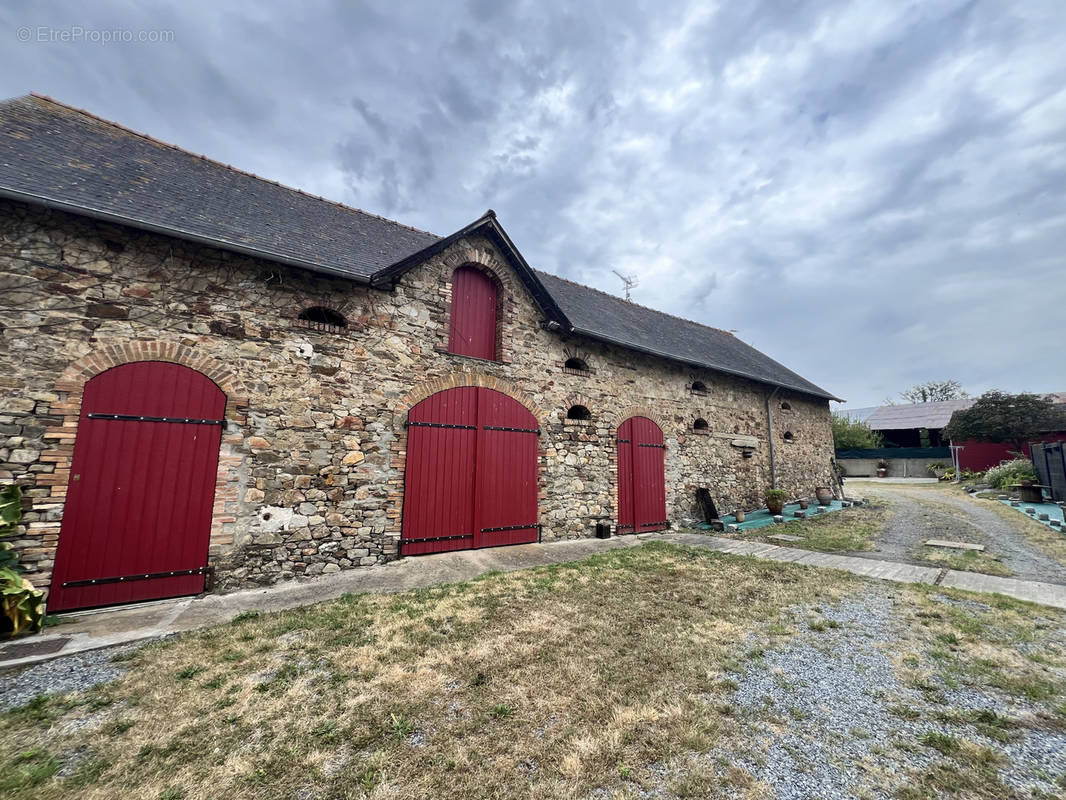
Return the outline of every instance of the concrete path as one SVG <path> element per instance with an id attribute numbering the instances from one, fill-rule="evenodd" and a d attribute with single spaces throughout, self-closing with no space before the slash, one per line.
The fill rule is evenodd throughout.
<path id="1" fill-rule="evenodd" d="M 449 553 L 405 559 L 383 566 L 360 569 L 261 589 L 159 602 L 71 615 L 71 621 L 37 635 L 0 646 L 0 670 L 23 667 L 60 656 L 155 638 L 226 622 L 241 613 L 278 611 L 334 599 L 346 593 L 391 593 L 467 580 L 495 571 L 511 571 L 542 565 L 579 560 L 599 552 L 642 545 L 646 540 L 655 539 L 711 549 L 722 553 L 843 570 L 861 576 L 899 582 L 934 584 L 940 579 L 941 585 L 981 592 L 993 592 L 1066 610 L 1066 586 L 1002 578 L 859 557 L 838 555 L 693 533 L 667 533 L 607 539 L 588 539 Z"/>

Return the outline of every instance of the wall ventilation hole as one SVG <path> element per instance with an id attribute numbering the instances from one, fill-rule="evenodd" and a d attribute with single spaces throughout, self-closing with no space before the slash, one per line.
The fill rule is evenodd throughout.
<path id="1" fill-rule="evenodd" d="M 791 406 L 789 402 L 787 401 L 783 401 L 780 405 L 780 409 L 783 410 L 791 410 Z"/>
<path id="2" fill-rule="evenodd" d="M 574 420 L 591 420 L 591 414 L 588 408 L 582 405 L 574 405 L 567 411 L 567 419 Z"/>
<path id="3" fill-rule="evenodd" d="M 577 357 L 569 357 L 564 363 L 563 368 L 565 372 L 573 374 L 588 375 L 591 371 L 587 363 L 584 359 Z"/>
<path id="4" fill-rule="evenodd" d="M 794 437 L 791 431 L 784 433 L 784 441 L 789 442 L 794 442 Z"/>
<path id="5" fill-rule="evenodd" d="M 691 392 L 699 394 L 704 394 L 708 391 L 705 383 L 701 381 L 694 381 L 691 385 Z"/>
<path id="6" fill-rule="evenodd" d="M 694 430 L 701 431 L 709 431 L 709 425 L 707 421 L 703 418 L 699 418 L 695 420 L 693 426 Z"/>
<path id="7" fill-rule="evenodd" d="M 341 332 L 347 329 L 348 323 L 344 316 L 334 310 L 320 306 L 312 306 L 302 310 L 298 317 L 299 324 L 304 327 L 327 332 Z"/>

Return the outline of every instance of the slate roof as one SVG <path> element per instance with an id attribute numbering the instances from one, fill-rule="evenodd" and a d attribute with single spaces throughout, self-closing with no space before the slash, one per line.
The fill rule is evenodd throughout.
<path id="1" fill-rule="evenodd" d="M 732 374 L 826 399 L 837 398 L 726 332 L 659 312 L 530 268 L 491 212 L 447 238 L 443 238 L 273 182 L 160 141 L 38 94 L 0 102 L 0 196 L 44 205 L 368 283 L 382 287 L 459 236 L 478 231 L 488 234 L 500 245 L 546 315 L 563 329 L 684 363 Z"/>
<path id="2" fill-rule="evenodd" d="M 568 319 L 576 332 L 682 362 L 748 378 L 828 399 L 837 399 L 831 394 L 727 332 L 660 312 L 538 270 L 537 275 Z"/>
<path id="3" fill-rule="evenodd" d="M 272 182 L 167 144 L 44 97 L 31 95 L 0 103 L 0 190 L 7 194 L 27 194 L 58 204 L 159 229 L 176 230 L 248 252 L 253 251 L 365 282 L 379 270 L 432 243 L 439 237 Z"/>

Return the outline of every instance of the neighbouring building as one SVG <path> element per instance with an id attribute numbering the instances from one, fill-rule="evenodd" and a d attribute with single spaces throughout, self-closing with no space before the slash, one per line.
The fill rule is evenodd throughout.
<path id="1" fill-rule="evenodd" d="M 859 422 L 882 435 L 885 447 L 877 451 L 839 451 L 836 456 L 847 473 L 853 476 L 873 476 L 879 459 L 890 461 L 889 476 L 928 477 L 927 464 L 941 462 L 949 465 L 956 461 L 961 469 L 983 471 L 1013 457 L 1014 444 L 1001 442 L 951 441 L 941 434 L 954 413 L 972 407 L 976 398 L 836 410 L 834 414 Z M 1066 431 L 1049 431 L 1038 439 L 1047 442 L 1066 441 Z M 1045 395 L 1058 405 L 1066 405 L 1066 392 Z M 1022 446 L 1024 456 L 1031 455 L 1028 443 Z M 959 446 L 956 453 L 952 454 L 951 445 Z"/>
<path id="2" fill-rule="evenodd" d="M 677 318 L 530 268 L 492 212 L 444 238 L 300 192 L 174 147 L 35 94 L 0 103 L 0 480 L 21 483 L 29 502 L 17 546 L 35 584 L 50 589 L 50 609 L 63 610 L 199 593 L 210 575 L 216 588 L 228 589 L 376 564 L 404 555 L 589 536 L 604 524 L 617 534 L 656 530 L 699 518 L 696 490 L 705 489 L 721 511 L 761 505 L 762 492 L 774 483 L 796 497 L 832 483 L 829 393 L 725 332 Z"/>

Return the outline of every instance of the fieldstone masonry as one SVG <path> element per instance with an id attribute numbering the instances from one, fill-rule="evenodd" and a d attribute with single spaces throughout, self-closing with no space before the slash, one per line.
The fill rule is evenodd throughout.
<path id="1" fill-rule="evenodd" d="M 0 289 L 10 310 L 0 313 L 0 480 L 21 483 L 27 498 L 24 532 L 16 542 L 36 584 L 47 585 L 58 540 L 84 382 L 112 366 L 144 359 L 183 363 L 213 378 L 229 398 L 217 480 L 210 556 L 220 588 L 229 589 L 374 564 L 396 558 L 401 527 L 407 410 L 440 389 L 476 384 L 502 391 L 525 405 L 539 421 L 540 518 L 544 540 L 592 536 L 596 522 L 615 520 L 617 478 L 614 429 L 636 413 L 655 419 L 666 436 L 667 513 L 673 524 L 697 518 L 696 488 L 707 487 L 720 510 L 757 507 L 770 481 L 768 437 L 775 437 L 777 483 L 794 497 L 832 484 L 828 401 L 780 389 L 773 398 L 774 430 L 767 431 L 765 402 L 773 387 L 704 369 L 695 369 L 581 337 L 564 337 L 541 328 L 542 316 L 503 256 L 485 238 L 464 239 L 404 275 L 390 292 L 181 241 L 0 200 Z M 470 263 L 488 272 L 500 286 L 499 362 L 490 362 L 447 353 L 451 272 Z M 297 318 L 309 306 L 326 306 L 347 318 L 347 329 L 315 330 Z M 588 372 L 563 369 L 564 360 L 576 355 L 588 363 Z M 589 408 L 590 420 L 566 419 L 573 404 Z M 694 430 L 696 419 L 707 420 L 707 430 Z"/>

